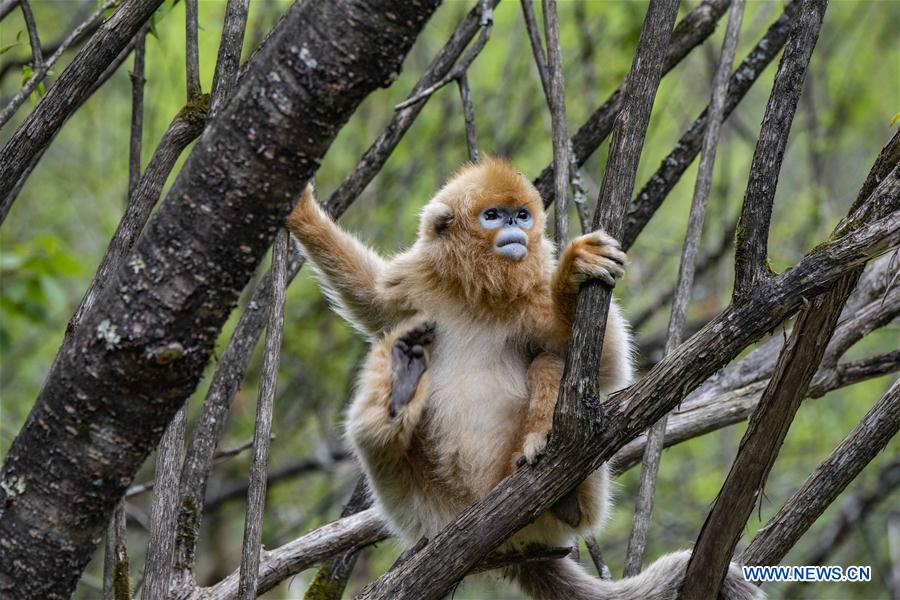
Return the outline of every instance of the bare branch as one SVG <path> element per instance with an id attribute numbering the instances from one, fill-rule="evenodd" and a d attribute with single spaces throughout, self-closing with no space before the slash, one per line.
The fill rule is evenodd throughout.
<path id="1" fill-rule="evenodd" d="M 35 71 L 39 69 L 43 66 L 43 58 L 40 40 L 34 18 L 28 0 L 19 0 L 19 5 L 22 11 L 26 27 L 32 52 L 32 66 Z M 6 121 L 0 120 L 0 127 Z"/>
<path id="2" fill-rule="evenodd" d="M 304 600 L 341 600 L 358 555 L 357 551 L 350 550 L 335 556 L 320 566 L 312 580 L 304 596 Z M 341 513 L 341 518 L 345 518 L 369 508 L 371 504 L 371 498 L 369 494 L 364 476 L 360 476 L 348 501 Z"/>
<path id="3" fill-rule="evenodd" d="M 590 534 L 583 536 L 589 553 L 601 580 L 611 580 L 612 578 L 611 572 L 605 563 L 597 541 L 594 535 Z"/>
<path id="4" fill-rule="evenodd" d="M 700 161 L 677 278 L 676 291 L 667 332 L 665 355 L 673 352 L 682 341 L 686 313 L 694 282 L 695 266 L 712 180 L 713 169 L 722 121 L 729 76 L 734 58 L 744 10 L 744 0 L 733 0 L 722 48 L 713 81 L 706 130 L 704 134 Z M 637 575 L 640 571 L 646 546 L 659 467 L 665 434 L 667 417 L 663 416 L 650 430 L 642 464 L 640 484 L 631 531 L 628 542 L 624 571 L 625 577 Z"/>
<path id="5" fill-rule="evenodd" d="M 811 546 L 814 551 L 805 558 L 803 564 L 816 565 L 824 564 L 827 559 L 849 535 L 858 530 L 859 526 L 872 512 L 874 508 L 900 486 L 900 461 L 896 458 L 881 466 L 877 475 L 877 483 L 874 489 L 868 490 L 860 490 L 847 498 L 842 505 L 835 519 L 821 532 L 816 541 Z"/>
<path id="6" fill-rule="evenodd" d="M 132 108 L 131 129 L 129 153 L 129 176 L 128 193 L 129 203 L 134 201 L 135 193 L 141 178 L 141 168 L 143 121 L 144 88 L 145 80 L 144 75 L 145 41 L 148 26 L 145 25 L 137 35 L 134 50 L 134 64 L 130 76 L 132 84 Z"/>
<path id="7" fill-rule="evenodd" d="M 898 380 L 868 413 L 852 432 L 844 439 L 760 531 L 741 555 L 741 563 L 749 565 L 777 565 L 799 539 L 843 490 L 887 444 L 900 428 L 900 380 Z"/>
<path id="8" fill-rule="evenodd" d="M 6 124 L 28 97 L 38 86 L 52 67 L 63 53 L 78 37 L 82 31 L 100 20 L 104 12 L 116 4 L 115 0 L 107 0 L 91 15 L 87 21 L 73 31 L 53 54 L 44 62 L 34 67 L 34 71 L 22 88 L 16 94 L 0 114 L 0 127 Z M 64 80 L 66 72 L 64 72 L 53 88 L 69 80 Z M 7 177 L 6 172 L 0 171 L 0 186 Z M 23 12 L 26 11 L 27 2 L 22 1 Z M 83 81 L 82 85 L 91 81 Z M 3 196 L 6 192 L 5 188 L 3 188 Z M 4 147 L 3 155 L 7 154 Z M 39 46 L 36 52 L 40 53 Z M 7 144 L 8 145 L 14 140 L 10 140 Z M 27 9 L 29 15 L 31 9 Z"/>
<path id="9" fill-rule="evenodd" d="M 701 113 L 675 145 L 673 151 L 664 158 L 655 174 L 651 177 L 628 207 L 625 231 L 620 241 L 626 250 L 630 247 L 687 168 L 700 151 L 707 120 L 708 108 Z M 785 45 L 791 26 L 798 12 L 799 0 L 793 0 L 785 8 L 781 16 L 775 21 L 734 72 L 729 82 L 727 99 L 723 111 L 723 119 L 727 119 L 765 69 Z"/>
<path id="10" fill-rule="evenodd" d="M 242 600 L 254 600 L 257 595 L 263 514 L 265 503 L 268 459 L 275 397 L 283 331 L 286 277 L 288 254 L 289 235 L 286 229 L 281 229 L 276 237 L 272 258 L 272 298 L 270 304 L 257 408 L 252 461 L 241 560 L 238 596 Z"/>
<path id="11" fill-rule="evenodd" d="M 807 67 L 818 37 L 821 21 L 824 16 L 824 0 L 802 0 L 798 19 L 794 25 L 778 70 L 765 112 L 759 138 L 750 168 L 750 175 L 736 237 L 734 298 L 739 299 L 749 292 L 758 281 L 768 276 L 767 255 L 768 238 L 771 214 L 779 173 Z"/>
<path id="12" fill-rule="evenodd" d="M 128 561 L 126 539 L 127 534 L 124 505 L 124 499 L 118 505 L 112 516 L 106 536 L 103 577 L 103 600 L 131 600 L 131 589 L 128 568 Z"/>
<path id="13" fill-rule="evenodd" d="M 241 54 L 246 26 L 249 4 L 249 0 L 228 0 L 212 86 L 210 105 L 210 116 L 214 117 L 227 100 L 237 82 Z"/>
<path id="14" fill-rule="evenodd" d="M 557 257 L 561 255 L 568 239 L 568 194 L 570 158 L 569 154 L 571 147 L 568 131 L 560 41 L 559 27 L 555 0 L 544 0 L 542 3 L 548 59 L 547 67 L 549 78 L 548 102 L 550 106 L 553 143 L 554 176 L 555 198 L 555 238 L 557 250 Z"/>
<path id="15" fill-rule="evenodd" d="M 171 580 L 177 515 L 179 506 L 178 501 L 178 473 L 183 460 L 187 404 L 185 403 L 177 412 L 167 427 L 157 448 L 154 483 L 150 519 L 150 534 L 145 562 L 142 598 L 165 598 L 171 585 Z"/>
<path id="16" fill-rule="evenodd" d="M 671 35 L 664 71 L 668 73 L 694 48 L 700 44 L 713 33 L 718 20 L 728 8 L 730 0 L 705 0 L 688 13 L 677 25 Z M 623 84 L 618 87 L 578 130 L 572 138 L 574 162 L 580 167 L 610 133 L 615 119 L 621 109 Z M 534 182 L 544 200 L 545 206 L 549 206 L 554 200 L 553 177 L 553 164 L 544 168 Z"/>
<path id="17" fill-rule="evenodd" d="M 185 0 L 186 35 L 185 40 L 185 64 L 187 101 L 189 102 L 202 93 L 199 72 L 198 22 L 198 7 L 197 0 Z"/>
<path id="18" fill-rule="evenodd" d="M 742 387 L 722 391 L 715 397 L 706 402 L 689 405 L 687 400 L 682 408 L 671 415 L 668 423 L 665 440 L 665 447 L 670 447 L 688 440 L 742 421 L 750 416 L 758 404 L 768 380 L 763 379 Z M 843 363 L 835 367 L 819 369 L 806 395 L 811 398 L 818 398 L 833 390 L 871 379 L 900 371 L 900 350 L 863 359 Z M 612 462 L 616 475 L 626 471 L 639 463 L 646 444 L 646 437 L 642 435 L 624 445 L 616 454 Z"/>
<path id="19" fill-rule="evenodd" d="M 474 109 L 471 98 L 471 95 L 466 74 L 464 72 L 457 80 L 464 114 L 467 148 L 469 160 L 473 162 L 478 162 L 479 158 L 474 118 Z"/>
<path id="20" fill-rule="evenodd" d="M 687 567 L 681 597 L 698 600 L 718 595 L 727 572 L 731 556 L 768 476 L 791 424 L 816 370 L 845 303 L 859 276 L 859 271 L 852 271 L 839 280 L 832 290 L 815 298 L 801 311 L 796 324 L 779 358 L 775 371 L 753 414 L 728 475 L 702 528 Z"/>
<path id="21" fill-rule="evenodd" d="M 387 538 L 389 534 L 375 509 L 368 509 L 319 528 L 283 546 L 266 552 L 260 563 L 257 592 L 263 594 L 288 578 L 311 566 L 340 553 L 359 549 Z M 238 597 L 239 572 L 235 571 L 226 578 L 212 587 L 195 590 L 188 586 L 175 591 L 175 599 L 200 598 L 207 600 L 230 600 Z"/>
<path id="22" fill-rule="evenodd" d="M 6 17 L 9 13 L 13 11 L 18 4 L 20 0 L 0 0 L 0 20 Z"/>
<path id="23" fill-rule="evenodd" d="M 95 82 L 120 55 L 121 51 L 132 42 L 135 35 L 163 0 L 133 0 L 122 5 L 97 31 L 69 64 L 35 109 L 27 117 L 7 142 L 0 154 L 0 225 L 4 220 L 15 197 L 11 192 L 22 184 L 21 177 L 32 166 L 32 162 L 47 146 L 66 120 L 81 104 L 95 88 Z M 59 48 L 32 77 L 36 84 L 38 76 L 42 77 L 62 52 Z M 103 10 L 112 5 L 113 0 L 107 0 L 89 20 L 101 18 Z M 0 123 L 5 122 L 11 114 L 0 118 Z M 70 37 L 74 40 L 77 36 L 74 31 Z"/>
<path id="24" fill-rule="evenodd" d="M 448 74 L 438 81 L 406 99 L 395 106 L 395 110 L 398 111 L 406 109 L 425 100 L 441 88 L 464 75 L 489 40 L 491 27 L 482 27 L 479 37 L 466 53 Z"/>

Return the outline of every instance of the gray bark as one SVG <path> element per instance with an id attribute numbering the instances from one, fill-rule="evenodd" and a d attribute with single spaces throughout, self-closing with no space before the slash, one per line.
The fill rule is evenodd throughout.
<path id="1" fill-rule="evenodd" d="M 300 3 L 291 8 L 281 31 L 254 60 L 232 101 L 220 116 L 221 127 L 211 128 L 195 148 L 168 195 L 137 244 L 127 265 L 121 266 L 77 331 L 61 350 L 30 415 L 8 453 L 0 477 L 0 539 L 0 593 L 13 597 L 66 597 L 71 592 L 115 506 L 172 417 L 196 387 L 218 333 L 295 200 L 339 130 L 368 93 L 391 82 L 422 26 L 437 6 L 436 0 L 413 2 Z M 9 147 L 25 161 L 29 155 L 13 138 Z M 117 28 L 97 34 L 122 35 L 125 25 L 114 17 Z M 16 169 L 3 157 L 3 174 Z"/>

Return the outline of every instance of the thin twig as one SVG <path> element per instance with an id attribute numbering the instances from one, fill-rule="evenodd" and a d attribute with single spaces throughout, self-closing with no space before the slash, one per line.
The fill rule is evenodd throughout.
<path id="1" fill-rule="evenodd" d="M 672 151 L 662 160 L 659 168 L 638 193 L 628 209 L 625 231 L 620 240 L 624 249 L 629 248 L 700 151 L 707 120 L 708 109 L 704 109 L 674 146 Z M 799 2 L 794 0 L 785 7 L 782 14 L 770 27 L 736 69 L 729 80 L 728 93 L 723 115 L 727 119 L 752 86 L 786 43 L 791 27 L 798 14 Z"/>
<path id="2" fill-rule="evenodd" d="M 847 437 L 840 443 L 759 532 L 740 556 L 741 563 L 749 565 L 774 565 L 779 563 L 800 538 L 846 487 L 862 470 L 890 441 L 900 428 L 900 380 L 897 380 Z"/>
<path id="3" fill-rule="evenodd" d="M 466 139 L 468 155 L 470 162 L 479 162 L 479 156 L 477 148 L 477 140 L 474 120 L 475 116 L 467 77 L 464 72 L 457 80 L 461 100 L 463 107 L 463 111 L 465 123 Z"/>
<path id="4" fill-rule="evenodd" d="M 35 71 L 43 66 L 43 59 L 42 50 L 37 28 L 28 0 L 19 0 L 19 5 L 22 11 L 27 31 L 32 52 L 32 66 Z"/>
<path id="5" fill-rule="evenodd" d="M 490 38 L 491 26 L 482 26 L 479 37 L 449 73 L 439 81 L 422 90 L 415 95 L 408 98 L 394 107 L 396 111 L 402 110 L 421 102 L 449 83 L 464 75 L 475 59 L 480 53 Z"/>
<path id="6" fill-rule="evenodd" d="M 157 448 L 157 452 L 150 521 L 150 533 L 144 571 L 144 598 L 165 598 L 171 585 L 174 539 L 178 509 L 178 474 L 183 458 L 187 404 L 185 403 L 178 411 L 166 429 Z"/>
<path id="7" fill-rule="evenodd" d="M 213 79 L 209 113 L 211 119 L 225 103 L 235 86 L 237 81 L 242 47 L 246 27 L 249 4 L 249 0 L 228 0 L 226 8 L 222 35 Z"/>
<path id="8" fill-rule="evenodd" d="M 106 536 L 102 596 L 104 600 L 131 600 L 131 589 L 129 575 L 129 565 L 127 551 L 127 532 L 124 505 L 124 498 L 119 503 L 111 519 Z"/>
<path id="9" fill-rule="evenodd" d="M 78 38 L 82 31 L 101 20 L 104 12 L 115 5 L 117 0 L 107 0 L 83 23 L 69 34 L 57 50 L 43 63 L 39 67 L 35 67 L 31 76 L 25 84 L 0 113 L 0 127 L 6 124 L 16 111 L 41 82 L 52 67 L 70 45 Z"/>
<path id="10" fill-rule="evenodd" d="M 238 596 L 241 600 L 255 600 L 257 593 L 263 514 L 265 502 L 268 460 L 274 403 L 283 332 L 286 276 L 288 257 L 289 234 L 286 229 L 280 229 L 276 237 L 272 254 L 272 295 L 268 320 L 259 390 L 248 498 L 240 568 Z"/>
<path id="11" fill-rule="evenodd" d="M 686 313 L 694 283 L 695 267 L 711 185 L 716 152 L 719 140 L 729 76 L 734 58 L 744 10 L 744 0 L 733 0 L 720 56 L 713 80 L 707 128 L 704 136 L 699 167 L 680 262 L 673 305 L 667 333 L 665 355 L 672 353 L 682 341 Z M 626 577 L 637 575 L 640 571 L 646 547 L 658 473 L 666 428 L 667 417 L 663 416 L 649 431 L 641 472 L 640 485 L 627 548 L 624 571 Z"/>
<path id="12" fill-rule="evenodd" d="M 199 67 L 198 26 L 198 5 L 197 0 L 185 0 L 185 21 L 186 25 L 185 54 L 186 91 L 188 103 L 201 94 Z"/>
<path id="13" fill-rule="evenodd" d="M 556 6 L 556 0 L 544 0 L 542 4 L 548 60 L 547 69 L 549 77 L 547 98 L 550 106 L 553 147 L 555 203 L 555 237 L 557 256 L 560 256 L 568 240 L 568 193 L 571 144 L 569 138 L 566 111 L 559 28 Z"/>
<path id="14" fill-rule="evenodd" d="M 0 20 L 4 19 L 10 12 L 12 12 L 19 2 L 19 0 L 2 0 L 0 3 Z"/>
<path id="15" fill-rule="evenodd" d="M 132 84 L 132 108 L 131 131 L 129 153 L 129 177 L 128 194 L 129 202 L 133 201 L 141 176 L 141 165 L 143 122 L 144 88 L 145 81 L 144 74 L 145 43 L 148 26 L 145 26 L 137 35 L 134 51 L 134 64 L 130 76 Z"/>
<path id="16" fill-rule="evenodd" d="M 604 560 L 598 543 L 595 536 L 592 534 L 584 535 L 584 540 L 593 563 L 594 564 L 600 579 L 608 581 L 612 579 L 611 571 L 609 569 Z"/>
<path id="17" fill-rule="evenodd" d="M 335 556 L 320 566 L 310 583 L 304 596 L 304 600 L 340 600 L 342 597 L 357 559 L 358 552 L 354 550 L 349 550 L 341 554 Z M 342 510 L 341 519 L 368 509 L 371 505 L 371 500 L 364 476 L 360 476 L 356 483 L 350 498 Z"/>

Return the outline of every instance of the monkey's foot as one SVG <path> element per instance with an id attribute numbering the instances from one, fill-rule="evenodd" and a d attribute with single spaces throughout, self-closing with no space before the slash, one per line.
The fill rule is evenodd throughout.
<path id="1" fill-rule="evenodd" d="M 576 288 L 587 279 L 599 279 L 611 287 L 615 285 L 616 280 L 624 276 L 624 267 L 626 260 L 626 255 L 621 249 L 619 242 L 601 230 L 597 230 L 579 237 L 572 241 L 572 248 L 574 252 L 574 264 L 569 283 Z"/>
<path id="2" fill-rule="evenodd" d="M 433 343 L 436 323 L 429 321 L 415 327 L 399 337 L 394 341 L 391 352 L 392 358 L 392 388 L 389 412 L 391 418 L 396 417 L 399 413 L 412 399 L 415 394 L 419 380 L 427 368 L 424 347 Z"/>
<path id="3" fill-rule="evenodd" d="M 543 455 L 546 448 L 547 442 L 548 432 L 532 432 L 525 436 L 522 449 L 523 457 L 529 464 L 533 465 L 537 463 Z"/>

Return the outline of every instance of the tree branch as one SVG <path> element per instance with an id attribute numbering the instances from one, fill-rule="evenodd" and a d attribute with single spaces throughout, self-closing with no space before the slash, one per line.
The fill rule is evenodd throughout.
<path id="1" fill-rule="evenodd" d="M 104 12 L 116 4 L 115 0 L 107 0 L 80 26 L 73 31 L 53 54 L 45 62 L 35 65 L 33 73 L 0 114 L 0 127 L 6 124 L 28 97 L 38 86 L 55 63 L 63 53 L 78 37 L 82 32 L 100 20 Z M 26 15 L 26 24 L 31 14 L 26 0 L 21 0 L 22 10 Z M 36 56 L 41 55 L 39 46 L 35 49 L 35 41 L 32 39 L 32 48 Z M 6 174 L 0 171 L 0 186 L 6 178 Z M 65 71 L 56 84 L 57 86 L 65 75 Z M 6 190 L 0 187 L 5 195 Z M 30 23 L 33 27 L 33 18 Z M 32 32 L 29 28 L 29 37 Z"/>
<path id="2" fill-rule="evenodd" d="M 210 105 L 210 114 L 213 118 L 228 99 L 237 81 L 249 6 L 249 0 L 228 0 L 213 81 Z"/>
<path id="3" fill-rule="evenodd" d="M 47 93 L 14 133 L 0 153 L 0 225 L 4 220 L 15 197 L 11 193 L 34 158 L 48 145 L 65 121 L 93 90 L 95 81 L 133 39 L 143 25 L 163 0 L 132 0 L 119 8 L 97 31 L 69 64 Z M 36 70 L 30 81 L 38 82 L 63 51 L 63 46 L 45 62 L 43 70 Z M 102 5 L 92 16 L 89 21 L 99 18 L 104 10 L 113 4 L 111 0 Z M 29 84 L 13 99 L 21 104 L 30 92 L 23 93 Z M 6 109 L 0 119 L 0 125 L 12 116 L 13 108 L 7 116 Z M 78 36 L 74 30 L 70 37 L 73 41 Z"/>
<path id="4" fill-rule="evenodd" d="M 236 97 L 220 115 L 229 126 L 210 129 L 195 148 L 162 207 L 156 213 L 132 253 L 132 266 L 123 265 L 55 361 L 29 418 L 12 445 L 2 469 L 0 535 L 6 542 L 0 547 L 1 593 L 16 597 L 61 597 L 70 593 L 114 507 L 176 411 L 195 388 L 223 323 L 295 200 L 344 122 L 371 91 L 391 80 L 437 1 L 389 2 L 375 3 L 301 3 L 290 8 L 285 26 L 252 63 Z M 106 35 L 110 22 L 118 25 L 107 35 L 120 35 L 125 29 L 124 16 L 114 17 L 94 37 Z M 308 47 L 312 60 L 300 60 L 290 48 Z M 144 5 L 133 1 L 115 14 L 128 13 L 127 8 Z"/>
<path id="5" fill-rule="evenodd" d="M 244 534 L 241 558 L 238 596 L 243 600 L 252 600 L 256 599 L 263 516 L 265 502 L 268 460 L 275 396 L 283 330 L 287 259 L 289 235 L 286 229 L 281 229 L 276 237 L 272 258 L 272 296 L 269 309 L 262 370 L 261 374 L 253 446 L 253 457 L 250 474 Z"/>
<path id="6" fill-rule="evenodd" d="M 682 136 L 654 174 L 642 188 L 628 208 L 625 231 L 620 241 L 625 249 L 629 249 L 662 202 L 700 151 L 707 122 L 708 108 L 703 111 Z M 727 119 L 768 65 L 777 55 L 785 44 L 792 24 L 798 14 L 799 0 L 792 0 L 785 8 L 781 16 L 775 21 L 734 72 L 729 80 L 728 95 L 723 110 L 723 119 Z"/>
<path id="7" fill-rule="evenodd" d="M 723 117 L 723 111 L 729 76 L 734 58 L 744 9 L 744 0 L 733 0 L 724 40 L 713 82 L 706 129 L 703 140 L 700 162 L 678 271 L 675 295 L 668 327 L 665 354 L 670 354 L 682 341 L 686 312 L 694 282 L 695 266 L 712 180 L 713 169 Z M 666 427 L 667 417 L 663 416 L 649 431 L 642 465 L 640 483 L 631 532 L 628 540 L 624 571 L 626 577 L 636 575 L 640 572 L 646 545 Z"/>
<path id="8" fill-rule="evenodd" d="M 820 26 L 825 10 L 825 0 L 802 0 L 799 10 L 799 18 L 794 24 L 773 85 L 750 170 L 750 174 L 736 236 L 734 297 L 738 299 L 751 290 L 758 281 L 768 276 L 767 249 L 771 214 L 779 173 L 807 67 L 818 37 Z"/>
<path id="9" fill-rule="evenodd" d="M 900 381 L 898 379 L 849 435 L 839 444 L 763 528 L 759 532 L 740 557 L 741 563 L 749 565 L 777 565 L 799 539 L 843 490 L 888 443 L 900 428 Z"/>
<path id="10" fill-rule="evenodd" d="M 197 0 L 185 0 L 185 66 L 187 102 L 191 101 L 202 93 L 199 74 L 198 20 L 198 5 Z"/>

